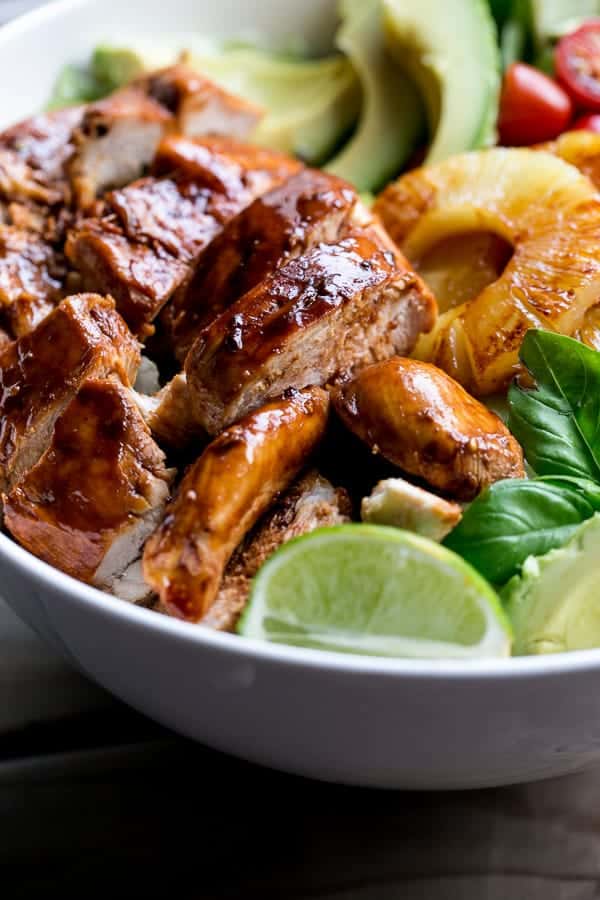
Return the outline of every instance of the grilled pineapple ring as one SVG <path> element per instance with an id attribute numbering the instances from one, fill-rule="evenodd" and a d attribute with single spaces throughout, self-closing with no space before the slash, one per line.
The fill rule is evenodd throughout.
<path id="1" fill-rule="evenodd" d="M 419 340 L 414 356 L 436 363 L 474 393 L 482 396 L 504 389 L 518 367 L 518 349 L 528 328 L 542 328 L 576 336 L 586 322 L 586 314 L 600 299 L 600 198 L 591 182 L 574 167 L 549 153 L 530 150 L 498 148 L 454 157 L 445 162 L 408 173 L 386 189 L 378 199 L 375 208 L 395 240 L 415 264 L 440 241 L 458 235 L 482 231 L 494 233 L 513 246 L 513 255 L 500 276 L 471 300 L 441 314 L 433 331 Z"/>

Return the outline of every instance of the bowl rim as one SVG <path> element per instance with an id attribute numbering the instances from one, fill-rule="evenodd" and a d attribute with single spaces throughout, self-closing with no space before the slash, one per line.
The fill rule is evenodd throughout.
<path id="1" fill-rule="evenodd" d="M 600 669 L 600 648 L 539 656 L 470 660 L 430 660 L 379 657 L 303 648 L 257 640 L 221 632 L 156 613 L 152 610 L 135 605 L 75 579 L 36 557 L 6 534 L 0 533 L 0 565 L 7 565 L 18 571 L 19 575 L 36 580 L 41 585 L 57 590 L 108 618 L 115 618 L 122 623 L 145 628 L 209 649 L 230 653 L 238 659 L 256 660 L 303 668 L 327 670 L 331 672 L 397 678 L 470 680 L 545 676 Z M 52 0 L 46 4 L 28 11 L 0 27 L 0 45 L 13 41 L 29 29 L 39 27 L 47 20 L 67 15 L 76 8 L 94 5 L 99 0 Z M 14 605 L 18 611 L 18 600 Z"/>
<path id="2" fill-rule="evenodd" d="M 99 0 L 50 0 L 50 1 L 26 11 L 0 26 L 0 45 L 10 41 L 29 29 L 41 24 L 45 21 L 68 13 L 78 7 L 90 5 Z"/>
<path id="3" fill-rule="evenodd" d="M 157 633 L 213 650 L 230 653 L 235 658 L 341 673 L 394 678 L 398 676 L 432 680 L 441 679 L 463 680 L 545 676 L 600 669 L 600 649 L 579 650 L 542 656 L 492 658 L 472 660 L 389 658 L 298 647 L 253 639 L 218 631 L 161 614 L 151 609 L 136 605 L 76 579 L 36 557 L 5 534 L 0 534 L 0 565 L 9 565 L 23 576 L 34 579 L 43 587 L 61 591 L 72 601 L 79 602 L 106 618 L 118 620 L 120 624 L 148 628 Z M 18 614 L 18 600 L 14 605 Z"/>

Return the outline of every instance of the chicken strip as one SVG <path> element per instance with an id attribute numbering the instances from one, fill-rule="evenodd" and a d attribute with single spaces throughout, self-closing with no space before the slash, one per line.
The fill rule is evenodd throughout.
<path id="1" fill-rule="evenodd" d="M 169 128 L 174 128 L 174 118 L 170 112 L 141 88 L 126 87 L 87 107 L 80 124 L 73 134 L 75 149 L 69 165 L 69 171 L 75 202 L 79 208 L 86 210 L 103 191 L 110 187 L 120 186 L 140 177 L 146 167 L 151 163 L 160 140 Z"/>
<path id="2" fill-rule="evenodd" d="M 366 522 L 395 527 L 415 532 L 432 540 L 441 541 L 449 534 L 462 518 L 462 509 L 459 504 L 446 500 L 401 478 L 390 478 L 379 482 L 368 497 L 363 498 L 361 505 L 361 519 Z"/>
<path id="3" fill-rule="evenodd" d="M 70 211 L 71 193 L 68 175 L 68 162 L 74 151 L 72 132 L 82 118 L 84 107 L 74 107 L 36 116 L 19 123 L 0 134 L 0 216 L 3 223 L 38 233 L 56 247 L 61 245 L 72 216 Z"/>
<path id="4" fill-rule="evenodd" d="M 215 600 L 224 569 L 231 555 L 244 536 L 275 499 L 294 479 L 322 438 L 327 423 L 329 402 L 327 393 L 317 387 L 300 392 L 293 392 L 267 405 L 225 431 L 208 446 L 200 458 L 187 472 L 161 525 L 147 543 L 144 552 L 144 573 L 147 583 L 159 594 L 161 606 L 167 613 L 195 622 L 201 621 Z"/>
<path id="5" fill-rule="evenodd" d="M 252 580 L 266 560 L 282 545 L 290 540 L 323 527 L 330 527 L 350 522 L 351 502 L 345 490 L 335 488 L 314 469 L 300 479 L 263 518 L 235 552 L 226 569 L 215 601 L 202 620 L 202 624 L 223 631 L 233 631 L 249 596 Z"/>
<path id="6" fill-rule="evenodd" d="M 67 165 L 74 151 L 73 132 L 80 125 L 84 112 L 84 107 L 76 106 L 37 115 L 21 122 L 0 133 L 0 149 L 16 157 L 28 166 L 36 181 L 47 191 L 53 192 L 51 197 L 39 198 L 48 203 L 67 200 L 68 189 Z"/>
<path id="7" fill-rule="evenodd" d="M 358 199 L 354 190 L 341 179 L 306 168 L 279 186 L 258 198 L 230 222 L 203 254 L 191 282 L 178 291 L 164 312 L 163 321 L 170 333 L 175 356 L 182 362 L 199 332 L 236 300 L 260 283 L 271 271 L 321 242 L 333 242 L 344 232 Z"/>
<path id="8" fill-rule="evenodd" d="M 208 441 L 207 431 L 199 424 L 194 414 L 185 373 L 181 373 L 176 376 L 154 395 L 136 394 L 136 401 L 142 415 L 153 435 L 160 444 L 172 448 L 185 448 L 193 442 L 197 445 Z"/>
<path id="9" fill-rule="evenodd" d="M 313 384 L 324 385 L 336 376 L 389 356 L 410 351 L 421 331 L 431 329 L 435 315 L 435 300 L 405 259 L 381 241 L 376 230 L 357 231 L 335 245 L 322 245 L 281 267 L 230 307 L 198 336 L 184 363 L 197 417 L 211 435 L 290 387 L 299 388 Z"/>
<path id="10" fill-rule="evenodd" d="M 48 447 L 56 420 L 73 398 L 86 379 L 107 376 L 114 372 L 127 385 L 133 380 L 140 360 L 139 346 L 116 311 L 112 300 L 95 295 L 80 295 L 67 298 L 31 332 L 5 348 L 0 355 L 0 490 L 7 491 L 30 468 L 35 464 Z"/>
<path id="11" fill-rule="evenodd" d="M 106 196 L 107 215 L 85 220 L 70 232 L 66 247 L 67 257 L 80 273 L 85 289 L 109 293 L 116 298 L 118 308 L 132 328 L 141 334 L 148 332 L 148 326 L 177 288 L 190 277 L 195 260 L 226 223 L 260 194 L 298 169 L 299 164 L 277 153 L 236 146 L 229 141 L 226 151 L 209 142 L 201 148 L 192 143 L 191 152 L 199 162 L 192 169 L 191 165 L 172 177 L 148 177 Z"/>
<path id="12" fill-rule="evenodd" d="M 440 491 L 464 500 L 470 500 L 487 485 L 504 478 L 521 478 L 525 475 L 521 447 L 498 417 L 466 392 L 457 382 L 433 365 L 414 360 L 396 357 L 363 369 L 353 379 L 333 388 L 332 398 L 336 411 L 348 428 L 377 452 L 404 471 L 421 478 Z"/>
<path id="13" fill-rule="evenodd" d="M 109 188 L 119 187 L 141 177 L 153 159 L 161 138 L 171 131 L 194 137 L 210 133 L 244 138 L 263 114 L 257 107 L 231 95 L 183 63 L 166 69 L 145 75 L 106 98 L 88 106 L 79 127 L 74 132 L 75 151 L 69 168 L 76 202 L 81 209 L 88 209 L 97 197 Z"/>
<path id="14" fill-rule="evenodd" d="M 38 234 L 11 226 L 0 225 L 0 318 L 8 328 L 13 337 L 21 337 L 34 329 L 39 323 L 60 301 L 63 295 L 63 285 L 66 275 L 66 266 L 63 256 Z"/>
<path id="15" fill-rule="evenodd" d="M 4 219 L 8 220 L 10 216 L 10 204 L 15 203 L 21 206 L 30 204 L 37 208 L 50 206 L 61 201 L 63 197 L 62 193 L 46 183 L 44 177 L 40 178 L 34 169 L 25 162 L 14 150 L 0 149 L 0 195 L 2 199 Z"/>
<path id="16" fill-rule="evenodd" d="M 162 70 L 141 76 L 133 84 L 144 89 L 148 95 L 159 102 L 174 115 L 176 122 L 176 131 L 189 137 L 208 135 L 219 135 L 243 140 L 252 132 L 264 114 L 264 109 L 253 103 L 231 94 L 183 61 Z"/>
<path id="17" fill-rule="evenodd" d="M 39 461 L 5 497 L 5 524 L 15 539 L 36 556 L 78 579 L 109 590 L 126 568 L 138 558 L 145 540 L 162 518 L 174 472 L 166 468 L 164 454 L 152 439 L 128 390 L 114 377 L 107 380 L 87 380 L 56 422 L 52 442 Z"/>

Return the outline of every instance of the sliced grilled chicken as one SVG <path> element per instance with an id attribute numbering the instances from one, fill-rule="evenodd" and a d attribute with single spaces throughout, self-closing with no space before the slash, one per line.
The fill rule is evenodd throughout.
<path id="1" fill-rule="evenodd" d="M 324 385 L 340 374 L 411 349 L 420 333 L 432 327 L 435 315 L 435 300 L 418 276 L 399 253 L 394 253 L 374 229 L 354 232 L 336 245 L 322 245 L 281 267 L 235 303 L 198 336 L 186 359 L 185 368 L 197 418 L 212 435 L 269 399 L 291 387 L 298 388 L 313 384 Z"/>
<path id="2" fill-rule="evenodd" d="M 154 395 L 136 394 L 136 401 L 144 419 L 157 441 L 162 445 L 173 448 L 184 448 L 193 443 L 197 446 L 206 443 L 208 438 L 205 430 L 196 419 L 190 399 L 185 373 L 181 373 L 176 376 Z"/>
<path id="3" fill-rule="evenodd" d="M 66 275 L 65 259 L 48 242 L 35 232 L 0 224 L 0 317 L 14 338 L 19 337 L 31 331 L 57 304 L 63 295 L 63 286 Z"/>
<path id="4" fill-rule="evenodd" d="M 401 478 L 390 478 L 379 482 L 368 497 L 363 498 L 361 506 L 361 517 L 365 522 L 395 527 L 415 532 L 436 541 L 442 541 L 458 523 L 462 516 L 462 509 L 459 504 L 446 500 Z"/>
<path id="5" fill-rule="evenodd" d="M 106 98 L 86 107 L 80 126 L 74 131 L 75 152 L 70 165 L 70 174 L 77 206 L 87 210 L 99 195 L 109 188 L 120 187 L 141 177 L 153 159 L 161 138 L 172 130 L 191 137 L 213 134 L 244 138 L 258 121 L 263 112 L 257 107 L 231 95 L 183 63 L 166 69 L 145 75 Z"/>
<path id="6" fill-rule="evenodd" d="M 0 149 L 14 155 L 29 167 L 35 179 L 46 191 L 50 191 L 53 196 L 37 199 L 50 203 L 65 200 L 68 189 L 66 166 L 74 150 L 72 136 L 82 119 L 85 107 L 77 106 L 37 115 L 15 125 L 0 134 Z M 8 161 L 9 156 L 5 156 L 3 160 Z"/>
<path id="7" fill-rule="evenodd" d="M 21 205 L 31 204 L 49 206 L 62 200 L 63 196 L 60 192 L 46 182 L 44 178 L 40 178 L 34 169 L 13 150 L 0 149 L 0 195 L 3 201 L 4 219 L 9 219 L 9 204 L 14 203 Z"/>
<path id="8" fill-rule="evenodd" d="M 300 479 L 266 514 L 235 552 L 226 569 L 216 599 L 202 620 L 202 624 L 222 631 L 233 631 L 248 598 L 252 580 L 266 560 L 282 545 L 293 538 L 306 534 L 318 528 L 336 526 L 350 521 L 351 504 L 347 493 L 342 489 L 336 489 L 314 469 Z"/>
<path id="9" fill-rule="evenodd" d="M 12 535 L 26 548 L 40 558 L 76 578 L 109 590 L 140 554 L 143 543 L 161 519 L 168 497 L 173 471 L 166 468 L 164 454 L 151 437 L 127 388 L 116 378 L 86 381 L 56 422 L 51 444 L 39 461 L 5 498 L 5 523 Z"/>
<path id="10" fill-rule="evenodd" d="M 333 388 L 332 398 L 336 411 L 349 429 L 377 452 L 404 471 L 421 478 L 444 493 L 465 500 L 471 499 L 487 485 L 504 478 L 524 478 L 523 455 L 520 446 L 498 417 L 466 392 L 456 381 L 432 364 L 396 357 L 363 369 L 351 380 Z"/>
<path id="11" fill-rule="evenodd" d="M 270 272 L 319 243 L 336 241 L 346 227 L 358 199 L 354 190 L 339 178 L 306 168 L 279 186 L 258 198 L 230 222 L 202 255 L 191 282 L 179 290 L 163 313 L 163 322 L 170 333 L 172 346 L 176 356 L 182 363 L 197 334 L 236 300 L 260 283 Z"/>
<path id="12" fill-rule="evenodd" d="M 67 257 L 80 272 L 85 289 L 108 293 L 115 297 L 119 310 L 133 329 L 142 334 L 177 288 L 190 277 L 194 261 L 226 223 L 257 196 L 298 169 L 299 164 L 278 154 L 228 143 L 226 151 L 208 141 L 203 147 L 191 143 L 190 153 L 200 160 L 195 167 L 188 166 L 173 177 L 148 177 L 106 196 L 107 215 L 85 220 L 69 233 L 66 248 Z"/>
<path id="13" fill-rule="evenodd" d="M 5 348 L 0 355 L 0 490 L 7 491 L 29 469 L 35 464 L 49 445 L 54 424 L 86 379 L 117 374 L 126 385 L 134 378 L 140 359 L 139 346 L 116 311 L 112 299 L 86 294 L 67 298 L 31 332 Z"/>
<path id="14" fill-rule="evenodd" d="M 253 198 L 281 183 L 303 168 L 302 163 L 288 155 L 222 136 L 208 136 L 191 139 L 180 135 L 168 135 L 159 144 L 150 173 L 155 176 L 167 176 L 179 173 L 186 178 L 200 181 L 203 185 L 224 195 L 232 194 L 234 199 L 243 185 Z"/>
<path id="15" fill-rule="evenodd" d="M 139 177 L 151 162 L 161 138 L 174 124 L 173 116 L 165 107 L 150 97 L 142 87 L 125 87 L 106 98 L 89 105 L 86 109 L 79 127 L 75 129 L 73 136 L 75 150 L 69 166 L 69 171 L 76 203 L 78 207 L 85 210 L 90 207 L 98 195 L 108 188 L 123 185 Z"/>
<path id="16" fill-rule="evenodd" d="M 188 470 L 162 523 L 146 544 L 144 555 L 144 574 L 148 585 L 158 593 L 163 611 L 194 622 L 200 622 L 215 600 L 224 569 L 237 545 L 279 494 L 289 486 L 323 436 L 328 416 L 328 395 L 318 387 L 294 393 L 270 403 L 225 431 L 207 447 L 198 461 Z"/>
<path id="17" fill-rule="evenodd" d="M 231 94 L 185 63 L 179 63 L 159 71 L 141 76 L 134 84 L 143 88 L 149 96 L 158 101 L 175 116 L 177 132 L 187 136 L 218 135 L 241 139 L 247 138 L 264 114 L 264 110 L 257 105 Z"/>

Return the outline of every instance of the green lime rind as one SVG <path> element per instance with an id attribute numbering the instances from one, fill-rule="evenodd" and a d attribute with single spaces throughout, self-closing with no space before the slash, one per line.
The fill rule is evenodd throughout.
<path id="1" fill-rule="evenodd" d="M 250 600 L 238 625 L 238 632 L 248 638 L 347 653 L 392 657 L 473 659 L 506 656 L 510 654 L 511 628 L 496 592 L 468 563 L 439 544 L 409 532 L 383 526 L 354 524 L 318 530 L 284 544 L 263 566 L 254 580 Z"/>

